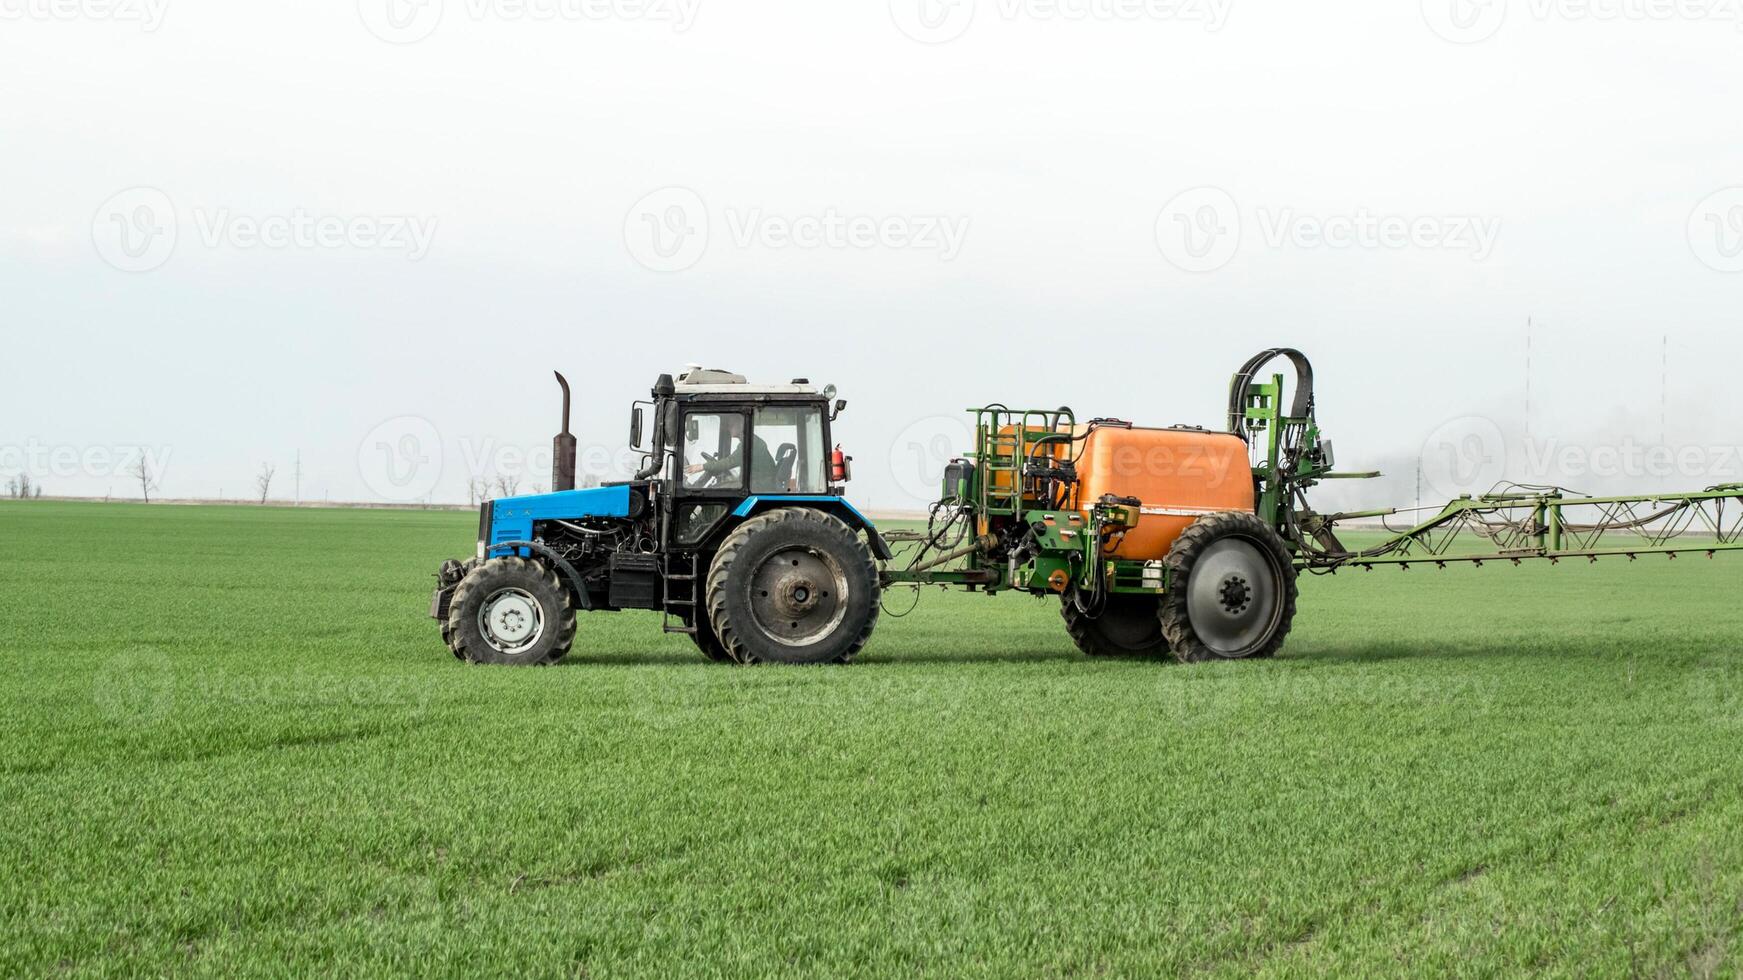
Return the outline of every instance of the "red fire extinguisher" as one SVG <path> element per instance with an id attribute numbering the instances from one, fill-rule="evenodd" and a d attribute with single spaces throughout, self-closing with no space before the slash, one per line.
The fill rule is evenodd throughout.
<path id="1" fill-rule="evenodd" d="M 839 443 L 834 449 L 830 456 L 831 476 L 831 482 L 845 482 L 851 480 L 851 465 L 852 457 L 845 455 Z"/>

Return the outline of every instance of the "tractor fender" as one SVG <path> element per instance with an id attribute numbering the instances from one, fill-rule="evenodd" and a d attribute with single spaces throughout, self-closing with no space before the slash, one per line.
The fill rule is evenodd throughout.
<path id="1" fill-rule="evenodd" d="M 530 541 L 511 541 L 491 546 L 491 555 L 496 556 L 498 551 L 507 551 L 511 554 L 519 553 L 510 549 L 526 549 L 550 562 L 563 576 L 575 594 L 577 607 L 582 610 L 591 610 L 592 606 L 587 591 L 581 578 L 575 568 L 555 551 L 542 543 Z"/>
<path id="2" fill-rule="evenodd" d="M 778 496 L 759 496 L 753 495 L 743 500 L 732 513 L 733 518 L 747 518 L 761 511 L 779 507 L 798 506 L 822 510 L 840 519 L 850 527 L 865 534 L 874 557 L 880 561 L 890 561 L 892 554 L 873 523 L 844 498 L 832 495 Z"/>

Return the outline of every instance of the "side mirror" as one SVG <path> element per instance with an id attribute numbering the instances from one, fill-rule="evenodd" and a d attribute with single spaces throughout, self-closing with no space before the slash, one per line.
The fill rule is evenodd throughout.
<path id="1" fill-rule="evenodd" d="M 834 410 L 830 420 L 833 421 L 844 411 L 848 404 L 845 399 L 837 399 L 834 404 Z"/>
<path id="2" fill-rule="evenodd" d="M 630 448 L 640 448 L 643 440 L 643 429 L 644 415 L 641 407 L 637 406 L 632 409 L 632 418 L 630 432 Z"/>

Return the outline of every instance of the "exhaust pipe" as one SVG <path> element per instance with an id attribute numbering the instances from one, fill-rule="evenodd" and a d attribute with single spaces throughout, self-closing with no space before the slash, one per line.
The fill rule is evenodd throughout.
<path id="1" fill-rule="evenodd" d="M 571 390 L 566 378 L 559 372 L 553 372 L 563 391 L 562 430 L 553 442 L 552 492 L 575 490 L 577 455 L 577 441 L 570 431 L 571 405 Z"/>

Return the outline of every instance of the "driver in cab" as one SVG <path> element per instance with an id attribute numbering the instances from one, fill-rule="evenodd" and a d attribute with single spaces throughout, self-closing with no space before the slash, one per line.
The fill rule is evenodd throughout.
<path id="1" fill-rule="evenodd" d="M 694 489 L 714 486 L 743 487 L 744 430 L 745 418 L 739 415 L 723 415 L 720 422 L 723 440 L 731 449 L 718 457 L 700 452 L 702 459 L 689 461 L 685 469 L 685 487 Z M 763 438 L 753 437 L 754 466 L 757 473 L 772 475 L 777 467 L 774 458 Z M 692 436 L 691 446 L 696 445 Z"/>

